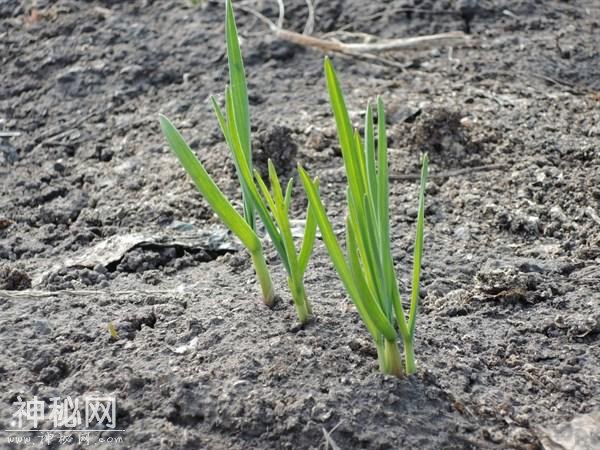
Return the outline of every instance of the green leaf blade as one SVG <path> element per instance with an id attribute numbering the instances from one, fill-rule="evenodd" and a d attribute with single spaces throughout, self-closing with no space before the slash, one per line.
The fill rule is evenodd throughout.
<path id="1" fill-rule="evenodd" d="M 379 96 L 377 100 L 378 122 L 378 152 L 377 191 L 377 206 L 378 220 L 380 231 L 381 245 L 384 249 L 387 243 L 389 247 L 390 236 L 389 238 L 389 179 L 388 156 L 386 122 L 384 105 L 382 100 Z"/>
<path id="2" fill-rule="evenodd" d="M 284 196 L 278 175 L 276 171 L 275 167 L 270 158 L 268 160 L 268 169 L 269 179 L 273 193 L 273 197 L 279 209 L 283 209 L 285 202 Z"/>
<path id="3" fill-rule="evenodd" d="M 363 270 L 360 258 L 354 230 L 354 226 L 350 217 L 347 217 L 346 224 L 346 244 L 348 255 L 349 265 L 358 288 L 361 293 L 369 293 L 369 297 L 364 297 L 360 300 L 367 298 L 372 300 L 374 295 L 368 286 L 363 274 Z M 378 340 L 380 332 L 377 326 L 371 318 L 365 300 L 358 303 L 357 308 L 361 317 L 374 340 Z"/>
<path id="4" fill-rule="evenodd" d="M 233 207 L 206 171 L 187 144 L 179 132 L 165 115 L 160 115 L 160 125 L 172 151 L 173 151 L 188 174 L 192 179 L 200 192 L 218 216 L 225 224 L 240 240 L 243 244 L 251 253 L 260 251 L 261 245 L 259 238 L 243 218 Z"/>
<path id="5" fill-rule="evenodd" d="M 235 121 L 235 116 L 230 115 L 228 125 L 228 133 L 230 137 L 231 149 L 233 155 L 240 173 L 243 192 L 247 192 L 249 201 L 256 210 L 268 233 L 271 240 L 282 260 L 287 267 L 288 258 L 283 240 L 256 186 L 250 166 L 245 156 L 240 140 Z M 227 95 L 229 108 L 232 106 L 232 95 Z"/>
<path id="6" fill-rule="evenodd" d="M 294 179 L 293 177 L 289 179 L 287 187 L 286 186 L 285 201 L 284 200 L 285 205 L 286 213 L 289 214 L 290 206 L 291 206 L 292 196 L 294 184 Z"/>
<path id="7" fill-rule="evenodd" d="M 413 263 L 412 288 L 411 293 L 411 304 L 408 324 L 409 326 L 409 332 L 411 336 L 414 334 L 416 323 L 417 310 L 419 301 L 421 264 L 423 252 L 424 234 L 425 195 L 426 186 L 428 175 L 428 156 L 426 153 L 423 157 L 419 195 L 419 205 L 416 236 L 415 241 Z"/>
<path id="8" fill-rule="evenodd" d="M 303 239 L 298 259 L 298 269 L 303 276 L 305 273 L 313 250 L 316 237 L 317 224 L 311 206 L 308 206 L 305 228 Z"/>
<path id="9" fill-rule="evenodd" d="M 350 297 L 356 305 L 360 304 L 371 305 L 366 311 L 380 333 L 390 340 L 394 340 L 398 337 L 395 329 L 378 306 L 377 302 L 367 300 L 370 296 L 369 291 L 362 292 L 357 286 L 352 271 L 345 258 L 327 215 L 323 204 L 316 188 L 307 173 L 299 166 L 300 177 L 310 203 L 313 207 L 317 223 L 331 259 Z"/>
<path id="10" fill-rule="evenodd" d="M 247 159 L 251 162 L 251 137 L 249 106 L 246 78 L 237 29 L 231 0 L 226 0 L 226 38 L 229 75 L 234 107 L 234 112 L 241 144 Z"/>
<path id="11" fill-rule="evenodd" d="M 373 119 L 372 106 L 368 103 L 365 118 L 364 157 L 366 170 L 366 174 L 368 186 L 368 197 L 374 211 L 377 212 L 379 207 L 378 200 L 378 181 L 376 173 L 375 148 Z M 379 217 L 375 220 L 379 221 Z"/>
<path id="12" fill-rule="evenodd" d="M 341 87 L 333 65 L 327 56 L 324 63 L 328 90 L 332 109 L 336 123 L 343 158 L 347 176 L 347 180 L 353 195 L 357 199 L 362 203 L 362 196 L 366 190 L 366 186 L 364 176 L 364 169 L 360 162 L 360 150 L 357 146 L 354 132 L 352 127 Z"/>

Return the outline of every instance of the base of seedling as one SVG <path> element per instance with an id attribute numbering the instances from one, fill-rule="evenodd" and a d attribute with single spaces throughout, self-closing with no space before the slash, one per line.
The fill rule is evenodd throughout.
<path id="1" fill-rule="evenodd" d="M 416 364 L 414 350 L 414 346 L 413 342 L 408 340 L 403 341 L 404 352 L 405 366 L 405 370 L 407 375 L 411 375 L 415 373 L 417 369 Z"/>
<path id="2" fill-rule="evenodd" d="M 378 358 L 380 371 L 385 374 L 399 377 L 403 376 L 402 359 L 397 343 L 394 341 L 390 341 L 383 339 L 381 343 L 377 345 Z"/>
<path id="3" fill-rule="evenodd" d="M 293 283 L 289 277 L 288 279 L 288 283 L 290 290 L 292 294 L 293 301 L 297 314 L 299 322 L 303 325 L 309 323 L 312 317 L 312 310 L 310 304 L 306 295 L 305 290 L 303 285 L 298 286 Z"/>
<path id="4" fill-rule="evenodd" d="M 272 307 L 275 302 L 275 293 L 269 270 L 263 255 L 262 251 L 251 255 L 253 264 L 263 295 L 263 301 L 267 306 Z"/>

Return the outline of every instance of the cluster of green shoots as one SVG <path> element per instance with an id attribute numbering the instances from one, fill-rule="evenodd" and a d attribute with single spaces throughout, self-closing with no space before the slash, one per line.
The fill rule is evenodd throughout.
<path id="1" fill-rule="evenodd" d="M 399 375 L 403 372 L 397 341 L 398 337 L 395 324 L 399 329 L 404 349 L 406 374 L 413 374 L 416 369 L 413 346 L 419 295 L 419 286 L 423 241 L 425 188 L 428 170 L 428 160 L 426 154 L 423 160 L 413 267 L 412 290 L 410 310 L 407 318 L 402 305 L 397 283 L 390 246 L 389 213 L 389 184 L 385 114 L 382 100 L 378 97 L 377 108 L 378 138 L 376 147 L 375 140 L 372 108 L 368 104 L 365 117 L 365 134 L 363 143 L 357 130 L 352 128 L 341 88 L 330 59 L 325 58 L 325 69 L 329 94 L 338 132 L 348 185 L 347 191 L 348 211 L 346 223 L 346 257 L 343 252 L 328 218 L 316 185 L 303 169 L 299 168 L 300 176 L 331 259 L 348 293 L 375 342 L 381 371 L 385 373 Z"/>
<path id="2" fill-rule="evenodd" d="M 268 161 L 269 188 L 257 171 L 253 170 L 249 108 L 246 79 L 231 0 L 226 0 L 226 36 L 230 83 L 225 92 L 225 115 L 213 97 L 212 102 L 218 122 L 233 159 L 242 192 L 243 214 L 239 213 L 217 186 L 180 134 L 166 117 L 160 116 L 161 127 L 171 148 L 203 196 L 226 226 L 238 237 L 251 256 L 265 304 L 272 306 L 275 293 L 256 224 L 258 215 L 288 275 L 288 283 L 299 320 L 303 325 L 311 320 L 311 307 L 305 293 L 304 276 L 313 248 L 318 227 L 333 264 L 373 339 L 377 349 L 380 369 L 384 373 L 398 375 L 415 373 L 416 367 L 413 347 L 419 295 L 419 286 L 423 241 L 425 187 L 428 173 L 428 160 L 426 154 L 423 160 L 414 256 L 410 308 L 407 315 L 401 301 L 390 246 L 389 213 L 389 184 L 385 114 L 382 99 L 377 100 L 377 142 L 372 107 L 367 105 L 364 139 L 352 127 L 341 89 L 331 62 L 326 57 L 325 68 L 328 89 L 336 122 L 348 184 L 347 194 L 348 212 L 346 223 L 345 253 L 339 243 L 320 197 L 318 179 L 312 179 L 302 167 L 297 167 L 309 202 L 303 240 L 298 251 L 294 241 L 290 224 L 290 208 L 293 190 L 293 177 L 283 190 L 274 165 Z M 398 345 L 401 338 L 404 351 L 404 371 Z"/>
<path id="3" fill-rule="evenodd" d="M 171 148 L 204 197 L 226 226 L 235 234 L 250 253 L 259 283 L 262 289 L 264 303 L 270 307 L 274 302 L 275 294 L 270 273 L 265 260 L 263 247 L 256 226 L 256 215 L 260 218 L 288 274 L 288 282 L 300 322 L 304 324 L 310 320 L 311 308 L 305 293 L 303 278 L 315 242 L 316 224 L 309 210 L 307 216 L 304 237 L 300 251 L 296 249 L 291 231 L 289 212 L 292 199 L 293 179 L 289 181 L 284 194 L 274 166 L 269 160 L 269 181 L 272 190 L 272 194 L 257 171 L 253 170 L 249 105 L 245 73 L 231 1 L 226 1 L 226 36 L 229 73 L 229 84 L 225 92 L 225 115 L 214 97 L 211 99 L 220 127 L 233 159 L 243 198 L 243 216 L 236 210 L 215 183 L 177 130 L 165 116 L 160 116 L 161 127 Z"/>

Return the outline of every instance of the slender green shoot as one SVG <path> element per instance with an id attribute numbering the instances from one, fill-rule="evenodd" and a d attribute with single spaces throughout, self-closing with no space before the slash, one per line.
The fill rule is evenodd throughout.
<path id="1" fill-rule="evenodd" d="M 243 217 L 239 214 L 220 190 L 177 130 L 165 116 L 160 116 L 161 128 L 172 150 L 193 180 L 200 192 L 227 227 L 235 234 L 250 253 L 263 295 L 263 302 L 269 306 L 273 304 L 275 295 L 271 278 L 264 256 L 262 245 L 255 226 L 255 209 L 250 191 L 256 188 L 250 174 L 250 187 L 247 177 L 242 176 L 242 170 L 252 171 L 252 159 L 247 88 L 243 64 L 231 1 L 226 1 L 226 36 L 230 86 L 226 91 L 228 123 L 213 99 L 218 119 L 232 154 L 241 187 L 243 202 Z"/>
<path id="2" fill-rule="evenodd" d="M 222 132 L 234 159 L 239 180 L 242 186 L 247 221 L 254 223 L 255 213 L 259 216 L 288 274 L 288 282 L 299 321 L 304 324 L 311 319 L 311 308 L 306 296 L 303 280 L 307 264 L 312 252 L 316 231 L 316 225 L 309 211 L 307 218 L 304 237 L 300 254 L 296 252 L 289 220 L 289 211 L 293 186 L 291 179 L 284 198 L 278 175 L 271 161 L 269 161 L 269 181 L 274 194 L 271 194 L 257 172 L 253 170 L 251 155 L 250 123 L 247 88 L 247 84 L 231 0 L 226 0 L 226 35 L 230 80 L 230 84 L 225 93 L 225 115 L 214 97 L 211 100 Z"/>
<path id="3" fill-rule="evenodd" d="M 325 70 L 328 89 L 339 136 L 348 184 L 347 194 L 348 210 L 346 225 L 346 255 L 338 241 L 319 194 L 317 186 L 303 169 L 299 166 L 300 177 L 330 257 L 342 281 L 360 316 L 375 342 L 378 354 L 380 369 L 383 373 L 401 376 L 403 372 L 398 342 L 401 338 L 404 350 L 404 372 L 409 375 L 415 372 L 414 340 L 419 296 L 419 287 L 423 242 L 425 191 L 428 172 L 428 156 L 424 155 L 422 163 L 416 238 L 415 243 L 410 310 L 406 313 L 402 305 L 394 268 L 390 245 L 389 216 L 389 184 L 386 127 L 384 106 L 381 97 L 377 99 L 378 140 L 376 146 L 372 108 L 368 105 L 365 118 L 365 135 L 362 141 L 357 131 L 352 128 L 341 88 L 331 61 L 325 58 Z"/>
<path id="4" fill-rule="evenodd" d="M 247 248 L 252 257 L 257 276 L 262 288 L 265 303 L 270 306 L 275 298 L 270 275 L 264 259 L 262 246 L 256 230 L 256 215 L 260 218 L 288 274 L 288 281 L 300 322 L 305 323 L 310 320 L 311 309 L 305 294 L 303 278 L 313 247 L 316 231 L 316 223 L 309 210 L 301 251 L 297 253 L 293 240 L 289 219 L 289 211 L 293 186 L 290 180 L 284 197 L 274 165 L 269 160 L 269 180 L 274 193 L 271 194 L 262 179 L 253 171 L 251 141 L 251 133 L 247 84 L 231 0 L 226 0 L 226 35 L 229 75 L 229 85 L 225 91 L 225 109 L 224 113 L 215 98 L 211 98 L 216 117 L 233 159 L 241 189 L 244 207 L 242 217 L 224 196 L 178 132 L 166 117 L 161 116 L 161 126 L 170 146 L 202 194 L 219 217 Z"/>
<path id="5" fill-rule="evenodd" d="M 270 307 L 274 301 L 274 291 L 270 275 L 264 258 L 261 240 L 253 228 L 247 221 L 231 204 L 215 183 L 172 123 L 164 116 L 160 114 L 160 122 L 162 130 L 172 150 L 194 182 L 197 188 L 218 216 L 234 235 L 236 235 L 251 255 L 263 296 L 263 301 Z"/>
<path id="6" fill-rule="evenodd" d="M 316 225 L 311 217 L 312 213 L 308 212 L 302 249 L 300 254 L 303 258 L 299 260 L 294 244 L 289 221 L 289 210 L 293 185 L 291 179 L 286 190 L 286 196 L 283 197 L 280 181 L 273 165 L 269 159 L 269 180 L 274 193 L 271 194 L 257 171 L 253 171 L 248 161 L 244 156 L 244 150 L 239 134 L 235 125 L 234 104 L 232 89 L 228 88 L 226 92 L 226 118 L 213 97 L 213 105 L 222 131 L 236 162 L 236 167 L 240 181 L 244 187 L 247 199 L 260 218 L 288 274 L 288 282 L 300 322 L 304 324 L 310 320 L 311 314 L 311 309 L 305 294 L 303 281 L 305 269 L 312 251 L 316 232 Z"/>
<path id="7" fill-rule="evenodd" d="M 293 178 L 289 180 L 284 194 L 275 168 L 270 159 L 268 163 L 269 181 L 271 186 L 272 194 L 256 169 L 255 177 L 261 190 L 264 199 L 277 228 L 277 237 L 283 244 L 284 252 L 280 254 L 288 275 L 288 283 L 299 320 L 303 325 L 310 320 L 312 312 L 310 304 L 306 296 L 303 279 L 315 241 L 317 225 L 309 205 L 307 214 L 303 241 L 298 254 L 294 242 L 289 217 L 289 211 L 291 203 L 293 187 Z M 318 180 L 314 179 L 313 184 L 318 187 Z M 264 208 L 264 202 L 259 208 Z"/>

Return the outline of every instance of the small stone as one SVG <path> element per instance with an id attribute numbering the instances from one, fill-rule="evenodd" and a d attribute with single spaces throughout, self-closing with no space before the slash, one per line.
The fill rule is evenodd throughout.
<path id="1" fill-rule="evenodd" d="M 216 317 L 212 317 L 209 322 L 209 325 L 214 326 L 222 324 L 224 322 L 224 318 L 221 316 L 214 316 Z"/>
<path id="2" fill-rule="evenodd" d="M 408 207 L 410 208 L 406 208 L 405 213 L 407 216 L 413 219 L 416 219 L 418 216 L 418 209 L 414 207 Z"/>
<path id="3" fill-rule="evenodd" d="M 498 210 L 498 206 L 496 204 L 492 203 L 488 203 L 484 205 L 483 210 L 483 214 L 487 216 L 491 215 L 495 215 Z"/>
<path id="4" fill-rule="evenodd" d="M 454 232 L 454 237 L 460 240 L 468 240 L 471 238 L 471 234 L 468 228 L 466 227 L 457 227 Z"/>
<path id="5" fill-rule="evenodd" d="M 516 443 L 528 443 L 533 441 L 534 439 L 530 431 L 525 428 L 517 427 L 510 432 L 510 440 Z"/>
<path id="6" fill-rule="evenodd" d="M 546 173 L 543 171 L 538 171 L 536 174 L 536 179 L 539 183 L 543 183 L 546 179 Z"/>

